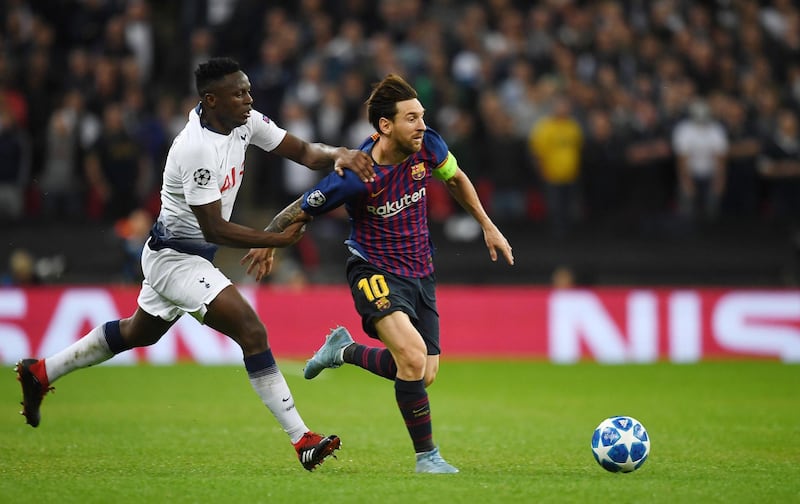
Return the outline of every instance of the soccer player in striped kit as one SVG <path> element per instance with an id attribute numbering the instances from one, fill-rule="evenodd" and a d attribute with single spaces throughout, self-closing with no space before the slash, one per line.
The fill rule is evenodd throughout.
<path id="1" fill-rule="evenodd" d="M 480 224 L 492 262 L 501 255 L 510 266 L 514 262 L 510 244 L 485 212 L 474 187 L 439 134 L 425 125 L 423 108 L 414 89 L 398 75 L 389 75 L 375 86 L 367 102 L 368 119 L 376 130 L 359 148 L 372 156 L 376 179 L 365 184 L 354 174 L 345 171 L 344 177 L 328 176 L 277 215 L 266 230 L 279 232 L 298 220 L 304 221 L 344 205 L 350 217 L 351 231 L 346 243 L 350 253 L 346 269 L 356 308 L 362 318 L 362 327 L 366 334 L 381 341 L 386 347 L 369 347 L 355 342 L 344 327 L 334 329 L 321 347 L 306 364 L 304 374 L 307 379 L 315 378 L 323 369 L 350 363 L 393 381 L 396 400 L 416 452 L 416 473 L 457 473 L 457 469 L 443 459 L 433 439 L 430 407 L 426 387 L 433 382 L 439 367 L 439 323 L 436 305 L 433 253 L 428 224 L 426 190 L 431 177 L 444 182 L 451 195 Z M 268 249 L 254 249 L 249 252 L 256 257 L 272 254 Z"/>

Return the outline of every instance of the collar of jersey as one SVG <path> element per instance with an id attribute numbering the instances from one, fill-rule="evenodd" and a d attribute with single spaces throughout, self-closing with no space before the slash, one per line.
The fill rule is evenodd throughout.
<path id="1" fill-rule="evenodd" d="M 198 104 L 195 110 L 198 115 L 200 123 L 202 128 L 206 129 L 214 133 L 224 136 L 228 136 L 230 133 L 226 134 L 219 131 L 208 125 L 207 121 L 204 121 L 202 115 L 203 110 L 202 107 L 202 103 L 198 103 Z"/>

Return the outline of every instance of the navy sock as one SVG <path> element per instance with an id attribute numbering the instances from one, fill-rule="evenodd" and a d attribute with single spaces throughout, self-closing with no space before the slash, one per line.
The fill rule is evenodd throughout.
<path id="1" fill-rule="evenodd" d="M 430 409 L 428 395 L 422 379 L 414 381 L 407 381 L 395 378 L 395 390 L 397 403 L 404 420 L 416 453 L 429 451 L 434 449 Z"/>
<path id="2" fill-rule="evenodd" d="M 276 362 L 270 348 L 266 351 L 256 354 L 244 357 L 244 365 L 249 375 L 253 375 L 276 365 Z"/>
<path id="3" fill-rule="evenodd" d="M 359 344 L 352 344 L 345 349 L 343 356 L 344 361 L 361 367 L 379 376 L 393 380 L 396 378 L 397 368 L 396 364 L 391 353 L 388 349 L 375 347 L 369 347 Z"/>
<path id="4" fill-rule="evenodd" d="M 122 337 L 120 327 L 120 321 L 118 320 L 106 322 L 104 325 L 104 333 L 107 344 L 110 350 L 114 354 L 118 354 L 131 348 L 131 347 L 126 344 Z"/>

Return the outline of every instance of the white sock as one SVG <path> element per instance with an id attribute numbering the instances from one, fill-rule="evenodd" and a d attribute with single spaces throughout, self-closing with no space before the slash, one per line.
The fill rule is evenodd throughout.
<path id="1" fill-rule="evenodd" d="M 76 342 L 53 355 L 45 359 L 45 366 L 50 385 L 62 376 L 80 368 L 83 368 L 101 363 L 111 358 L 113 354 L 109 348 L 105 338 L 104 325 L 96 327 Z"/>
<path id="2" fill-rule="evenodd" d="M 256 392 L 281 425 L 290 438 L 292 443 L 299 441 L 305 433 L 309 431 L 296 408 L 292 394 L 284 377 L 276 365 L 274 365 L 249 376 L 251 384 Z"/>

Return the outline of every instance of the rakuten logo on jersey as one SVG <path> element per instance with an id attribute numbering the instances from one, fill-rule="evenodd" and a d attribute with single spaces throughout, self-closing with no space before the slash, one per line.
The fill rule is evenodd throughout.
<path id="1" fill-rule="evenodd" d="M 387 202 L 379 206 L 367 205 L 366 209 L 368 213 L 384 218 L 387 218 L 398 214 L 407 208 L 420 201 L 426 195 L 426 189 L 424 187 L 413 193 L 404 195 L 396 201 Z"/>

